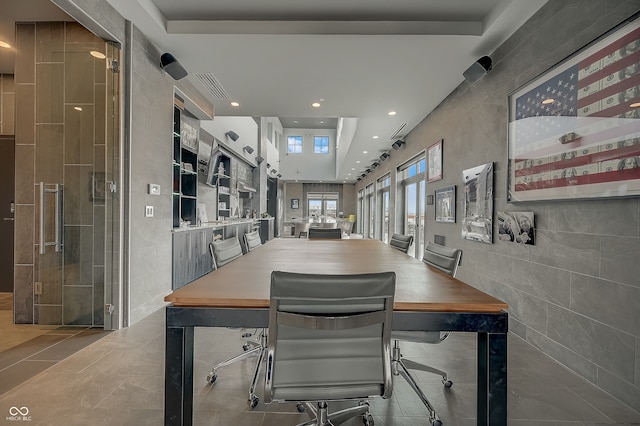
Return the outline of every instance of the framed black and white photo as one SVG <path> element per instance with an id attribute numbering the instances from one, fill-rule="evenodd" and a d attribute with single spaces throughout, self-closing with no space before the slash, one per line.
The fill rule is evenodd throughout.
<path id="1" fill-rule="evenodd" d="M 493 162 L 477 166 L 463 171 L 464 190 L 463 203 L 462 236 L 465 239 L 491 244 L 492 240 L 493 196 Z"/>
<path id="2" fill-rule="evenodd" d="M 429 147 L 427 151 L 427 180 L 430 182 L 439 180 L 443 178 L 443 170 L 442 161 L 443 163 L 442 146 L 443 141 L 442 139 L 437 142 Z"/>
<path id="3" fill-rule="evenodd" d="M 435 218 L 436 222 L 442 222 L 455 223 L 456 217 L 455 207 L 456 203 L 456 188 L 455 185 L 441 188 L 435 190 Z"/>
<path id="4" fill-rule="evenodd" d="M 513 92 L 509 97 L 508 162 L 508 179 L 507 202 L 640 196 L 640 19 L 636 16 L 613 29 Z"/>
<path id="5" fill-rule="evenodd" d="M 294 199 L 296 198 L 292 199 L 291 200 L 291 209 L 299 209 L 299 199 Z"/>
<path id="6" fill-rule="evenodd" d="M 497 212 L 498 224 L 498 240 L 502 241 L 528 245 L 535 245 L 534 212 Z"/>

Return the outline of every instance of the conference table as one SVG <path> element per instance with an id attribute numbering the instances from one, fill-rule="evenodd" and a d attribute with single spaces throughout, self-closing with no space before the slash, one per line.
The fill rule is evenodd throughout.
<path id="1" fill-rule="evenodd" d="M 251 252 L 169 294 L 164 300 L 170 303 L 166 308 L 165 389 L 165 425 L 191 425 L 193 418 L 193 397 L 194 327 L 238 327 L 267 328 L 271 271 L 275 270 L 300 273 L 353 274 L 392 271 L 396 272 L 396 291 L 394 299 L 393 329 L 398 330 L 429 330 L 473 332 L 477 334 L 477 425 L 505 426 L 507 422 L 507 341 L 508 321 L 507 304 L 377 240 L 366 239 L 319 240 L 291 238 L 276 238 Z M 425 409 L 425 420 L 429 416 Z"/>

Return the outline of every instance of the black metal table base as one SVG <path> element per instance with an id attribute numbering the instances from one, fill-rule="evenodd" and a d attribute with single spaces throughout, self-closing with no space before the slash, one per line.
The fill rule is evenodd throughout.
<path id="1" fill-rule="evenodd" d="M 507 426 L 507 346 L 508 314 L 504 312 L 497 313 L 433 312 L 394 312 L 393 327 L 398 330 L 423 330 L 460 331 L 477 333 L 477 426 Z M 165 425 L 191 425 L 193 421 L 193 377 L 194 327 L 236 327 L 259 328 L 268 327 L 268 309 L 197 308 L 167 306 L 166 311 L 165 388 Z"/>

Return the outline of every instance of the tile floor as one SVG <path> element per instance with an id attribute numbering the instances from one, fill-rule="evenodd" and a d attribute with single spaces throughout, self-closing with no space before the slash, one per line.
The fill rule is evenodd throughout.
<path id="1" fill-rule="evenodd" d="M 0 394 L 0 424 L 21 424 L 9 418 L 11 407 L 28 408 L 29 425 L 163 425 L 164 308 L 133 326 L 111 333 L 50 366 L 9 391 Z M 555 426 L 640 425 L 640 414 L 607 395 L 515 336 L 509 335 L 509 393 L 508 414 L 510 426 Z M 307 414 L 298 414 L 292 405 L 260 404 L 252 411 L 246 404 L 249 381 L 254 365 L 252 359 L 235 364 L 220 370 L 218 380 L 214 385 L 207 384 L 205 378 L 212 364 L 235 354 L 241 349 L 239 330 L 219 329 L 196 329 L 196 346 L 194 376 L 194 425 L 247 426 L 290 426 L 307 419 Z M 403 345 L 405 356 L 447 369 L 454 384 L 450 390 L 444 389 L 438 378 L 427 374 L 419 374 L 419 380 L 438 411 L 445 426 L 475 426 L 475 335 L 462 333 L 453 335 L 441 345 Z M 372 400 L 372 410 L 377 426 L 428 426 L 424 408 L 400 377 L 395 383 L 393 397 L 388 400 Z M 347 426 L 362 425 L 360 419 L 352 419 Z M 6 379 L 0 371 L 0 383 Z"/>

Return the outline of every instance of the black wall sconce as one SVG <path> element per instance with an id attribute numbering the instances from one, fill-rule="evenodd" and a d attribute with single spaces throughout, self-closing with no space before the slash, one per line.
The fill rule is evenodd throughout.
<path id="1" fill-rule="evenodd" d="M 175 80 L 179 80 L 187 76 L 188 72 L 184 68 L 177 60 L 173 55 L 167 52 L 162 54 L 160 60 L 160 64 L 161 68 Z"/>
<path id="2" fill-rule="evenodd" d="M 254 152 L 254 148 L 248 145 L 243 147 L 243 150 L 249 154 L 252 154 Z"/>
<path id="3" fill-rule="evenodd" d="M 492 59 L 488 56 L 483 56 L 471 65 L 468 69 L 463 72 L 463 76 L 468 83 L 474 83 L 488 73 L 492 68 Z"/>
<path id="4" fill-rule="evenodd" d="M 400 148 L 405 142 L 404 140 L 398 139 L 392 144 L 392 148 L 396 150 Z"/>
<path id="5" fill-rule="evenodd" d="M 229 130 L 231 131 L 229 131 L 225 133 L 225 137 L 229 138 L 230 139 L 235 142 L 236 141 L 239 139 L 239 135 L 233 131 Z"/>
<path id="6" fill-rule="evenodd" d="M 261 164 L 264 160 L 264 158 L 260 156 L 257 156 L 255 159 L 255 161 L 258 163 L 256 164 Z"/>

